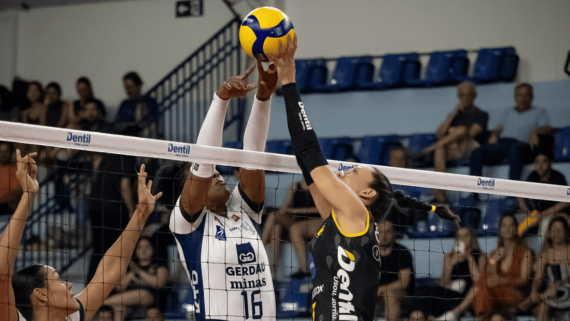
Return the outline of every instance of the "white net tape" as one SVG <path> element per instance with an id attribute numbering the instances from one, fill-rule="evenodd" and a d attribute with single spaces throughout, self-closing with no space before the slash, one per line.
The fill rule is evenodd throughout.
<path id="1" fill-rule="evenodd" d="M 201 146 L 188 143 L 132 137 L 75 130 L 71 130 L 0 121 L 0 140 L 33 144 L 63 148 L 100 152 L 183 161 L 209 163 L 228 166 L 257 168 L 270 171 L 293 173 L 301 173 L 294 156 L 269 153 L 248 151 L 217 147 Z M 371 165 L 381 170 L 393 184 L 477 193 L 481 193 L 548 200 L 566 202 L 570 201 L 570 188 L 565 186 L 533 183 L 438 172 Z M 336 169 L 341 164 L 347 166 L 356 165 L 354 163 L 329 160 L 331 169 Z"/>

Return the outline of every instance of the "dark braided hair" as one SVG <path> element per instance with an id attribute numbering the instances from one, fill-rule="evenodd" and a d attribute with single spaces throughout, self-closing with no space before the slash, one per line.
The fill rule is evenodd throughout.
<path id="1" fill-rule="evenodd" d="M 155 176 L 155 184 L 152 186 L 156 194 L 158 191 L 162 191 L 163 195 L 157 202 L 171 210 L 173 209 L 183 189 L 186 179 L 186 169 L 188 169 L 190 163 L 178 162 L 173 162 L 173 163 L 163 166 L 158 170 Z"/>
<path id="2" fill-rule="evenodd" d="M 379 221 L 384 219 L 387 215 L 388 211 L 392 205 L 392 197 L 393 191 L 390 182 L 382 172 L 375 168 L 372 170 L 373 180 L 369 187 L 376 191 L 377 195 L 376 197 L 368 206 L 369 211 L 372 215 L 375 221 Z"/>
<path id="3" fill-rule="evenodd" d="M 454 214 L 450 212 L 446 206 L 438 205 L 440 206 L 434 206 L 422 201 L 419 201 L 414 198 L 405 195 L 400 191 L 394 192 L 394 197 L 399 207 L 404 208 L 411 208 L 416 210 L 425 211 L 433 211 L 442 219 L 454 222 L 456 224 L 456 228 L 460 228 L 459 227 L 460 218 Z"/>
<path id="4" fill-rule="evenodd" d="M 16 272 L 12 279 L 12 286 L 14 290 L 15 302 L 16 308 L 26 320 L 33 321 L 33 306 L 31 300 L 31 296 L 35 288 L 44 288 L 46 284 L 45 265 L 35 264 L 34 265 L 24 268 Z"/>

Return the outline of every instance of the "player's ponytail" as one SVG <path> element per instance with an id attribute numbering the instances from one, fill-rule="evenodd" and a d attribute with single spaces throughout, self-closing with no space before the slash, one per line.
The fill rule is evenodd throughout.
<path id="1" fill-rule="evenodd" d="M 450 212 L 448 207 L 441 205 L 437 206 L 431 205 L 425 202 L 416 200 L 416 199 L 405 195 L 400 191 L 394 192 L 394 197 L 399 207 L 404 208 L 410 208 L 415 210 L 426 211 L 432 211 L 436 213 L 439 217 L 445 220 L 451 221 L 455 223 L 457 228 L 459 227 L 460 218 L 456 215 Z"/>
<path id="2" fill-rule="evenodd" d="M 45 265 L 37 264 L 22 269 L 16 272 L 12 279 L 12 286 L 14 290 L 15 304 L 17 309 L 27 321 L 33 321 L 33 307 L 31 299 L 31 296 L 35 288 L 44 288 L 46 284 Z"/>
<path id="3" fill-rule="evenodd" d="M 375 190 L 377 195 L 375 199 L 367 206 L 370 212 L 376 222 L 383 220 L 387 214 L 389 209 L 392 205 L 392 197 L 393 191 L 390 183 L 386 176 L 381 172 L 375 168 L 372 172 L 373 180 L 369 187 Z"/>

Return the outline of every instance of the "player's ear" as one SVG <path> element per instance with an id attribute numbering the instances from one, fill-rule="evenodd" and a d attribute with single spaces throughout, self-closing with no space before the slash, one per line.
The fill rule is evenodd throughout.
<path id="1" fill-rule="evenodd" d="M 371 188 L 367 188 L 363 190 L 358 194 L 361 199 L 367 204 L 368 204 L 372 203 L 375 198 L 376 198 L 377 194 L 376 190 L 375 190 Z"/>

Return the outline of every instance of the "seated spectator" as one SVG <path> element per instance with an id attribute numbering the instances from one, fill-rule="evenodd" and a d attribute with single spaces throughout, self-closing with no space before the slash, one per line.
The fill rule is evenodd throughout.
<path id="1" fill-rule="evenodd" d="M 280 249 L 281 240 L 283 229 L 288 230 L 292 248 L 297 259 L 298 267 L 298 271 L 292 275 L 295 277 L 301 277 L 310 275 L 308 268 L 307 261 L 306 242 L 316 234 L 323 223 L 323 219 L 321 218 L 305 181 L 300 182 L 294 182 L 287 191 L 281 208 L 268 216 L 262 232 L 262 239 L 265 245 L 272 245 L 269 251 L 275 253 L 274 257 L 278 258 L 281 256 Z"/>
<path id="2" fill-rule="evenodd" d="M 47 121 L 47 108 L 44 102 L 45 95 L 44 90 L 40 82 L 35 81 L 31 81 L 28 86 L 27 94 L 27 98 L 30 102 L 30 106 L 22 112 L 21 118 L 23 123 L 32 124 L 42 125 L 46 125 Z"/>
<path id="3" fill-rule="evenodd" d="M 114 312 L 114 317 L 115 321 L 121 321 L 125 318 L 128 307 L 141 305 L 146 306 L 154 304 L 158 301 L 158 288 L 162 287 L 169 277 L 167 268 L 159 265 L 153 260 L 154 252 L 152 241 L 144 237 L 140 237 L 135 252 L 136 256 L 131 260 L 126 275 L 122 278 L 121 282 L 116 288 L 117 293 L 108 297 L 105 301 L 105 305 L 111 306 Z"/>
<path id="4" fill-rule="evenodd" d="M 457 86 L 457 95 L 459 102 L 455 108 L 438 128 L 436 132 L 437 142 L 423 150 L 424 153 L 434 152 L 434 163 L 435 171 L 442 172 L 446 172 L 446 162 L 450 160 L 468 160 L 472 152 L 481 145 L 485 143 L 484 135 L 487 129 L 488 113 L 481 110 L 473 104 L 477 95 L 475 84 L 469 81 L 465 81 Z M 449 203 L 444 190 L 436 190 L 434 195 L 437 203 Z"/>
<path id="5" fill-rule="evenodd" d="M 129 98 L 122 101 L 118 110 L 115 121 L 117 133 L 127 135 L 150 138 L 158 138 L 158 131 L 159 111 L 157 101 L 147 95 L 142 95 L 141 90 L 143 83 L 139 75 L 135 72 L 129 72 L 123 78 L 125 90 Z"/>
<path id="6" fill-rule="evenodd" d="M 388 321 L 395 321 L 401 319 L 401 302 L 405 295 L 413 295 L 413 291 L 415 284 L 415 280 L 413 274 L 413 260 L 409 250 L 405 247 L 395 242 L 393 226 L 391 222 L 386 220 L 386 221 L 377 222 L 379 233 L 379 242 L 381 266 L 381 273 L 379 281 L 378 297 L 383 301 L 385 312 L 385 316 Z"/>
<path id="7" fill-rule="evenodd" d="M 463 311 L 472 310 L 472 305 L 475 295 L 474 284 L 479 279 L 481 270 L 485 269 L 486 263 L 486 256 L 480 249 L 476 235 L 471 228 L 462 227 L 457 230 L 457 235 L 454 241 L 454 246 L 452 251 L 445 254 L 444 258 L 441 285 L 430 289 L 422 294 L 416 293 L 420 298 L 418 303 L 420 310 L 414 311 L 410 317 L 413 320 L 417 319 L 422 320 L 426 319 L 445 320 L 451 321 L 459 319 Z"/>
<path id="8" fill-rule="evenodd" d="M 114 321 L 114 315 L 113 310 L 111 307 L 103 305 L 104 306 L 101 306 L 97 312 L 96 316 L 95 321 Z"/>
<path id="9" fill-rule="evenodd" d="M 151 306 L 147 308 L 146 313 L 146 317 L 145 321 L 164 321 L 164 319 L 158 308 L 153 306 Z"/>
<path id="10" fill-rule="evenodd" d="M 523 301 L 529 296 L 533 262 L 533 251 L 523 244 L 523 241 L 517 232 L 517 228 L 518 224 L 516 218 L 511 214 L 504 214 L 500 221 L 500 224 L 497 248 L 489 254 L 487 264 L 479 279 L 475 281 L 476 290 L 474 304 L 475 311 L 477 315 L 485 314 L 495 311 L 524 311 L 528 309 L 527 303 Z"/>
<path id="11" fill-rule="evenodd" d="M 105 107 L 102 101 L 95 98 L 93 93 L 92 86 L 90 80 L 86 77 L 80 77 L 76 83 L 76 89 L 79 99 L 73 102 L 73 113 L 77 118 L 84 109 L 85 105 L 88 101 L 95 101 L 97 108 L 99 117 L 103 120 L 105 120 L 107 116 L 107 112 Z"/>
<path id="12" fill-rule="evenodd" d="M 533 160 L 533 153 L 539 145 L 539 135 L 549 134 L 551 130 L 547 114 L 545 109 L 532 106 L 533 94 L 533 87 L 527 83 L 523 83 L 515 86 L 515 100 L 516 106 L 513 108 L 508 108 L 502 115 L 496 128 L 491 132 L 488 144 L 478 148 L 471 154 L 470 161 L 470 175 L 478 176 L 482 176 L 482 165 L 499 164 L 506 156 L 509 166 L 509 179 L 514 180 L 519 180 L 521 175 L 523 165 L 529 163 Z"/>
<path id="13" fill-rule="evenodd" d="M 563 216 L 567 219 L 570 203 L 541 200 L 526 199 L 518 197 L 518 201 L 519 207 L 526 217 L 519 227 L 519 233 L 525 233 L 535 235 L 546 235 L 546 228 L 550 219 L 557 216 Z M 566 186 L 567 182 L 564 175 L 560 172 L 552 168 L 552 163 L 553 153 L 550 151 L 540 151 L 534 161 L 535 170 L 529 174 L 527 181 L 537 183 L 560 185 Z M 538 234 L 538 225 L 544 226 L 542 232 Z"/>
<path id="14" fill-rule="evenodd" d="M 66 103 L 61 100 L 61 96 L 62 92 L 59 84 L 55 82 L 51 82 L 46 86 L 45 91 L 45 102 L 47 106 L 46 119 L 46 125 L 52 127 L 58 127 L 63 128 L 63 116 Z"/>
<path id="15" fill-rule="evenodd" d="M 88 99 L 84 104 L 81 114 L 80 128 L 81 130 L 99 132 L 105 132 L 105 118 L 100 115 L 101 110 L 98 106 L 98 101 L 94 99 Z"/>
<path id="16" fill-rule="evenodd" d="M 20 107 L 16 106 L 14 97 L 10 91 L 4 86 L 0 86 L 0 121 L 7 121 L 16 122 L 20 120 Z"/>
<path id="17" fill-rule="evenodd" d="M 22 195 L 21 187 L 16 177 L 16 165 L 12 155 L 12 144 L 8 142 L 0 141 L 0 215 L 12 215 L 17 206 Z"/>
<path id="18" fill-rule="evenodd" d="M 554 316 L 558 320 L 565 319 L 556 314 L 563 311 L 567 312 L 570 305 L 570 299 L 567 294 L 570 290 L 569 280 L 570 256 L 570 227 L 566 218 L 560 217 L 553 218 L 548 226 L 543 252 L 542 252 L 538 259 L 536 273 L 534 280 L 532 284 L 531 297 L 533 303 L 539 302 L 535 315 L 537 321 L 549 320 Z"/>

